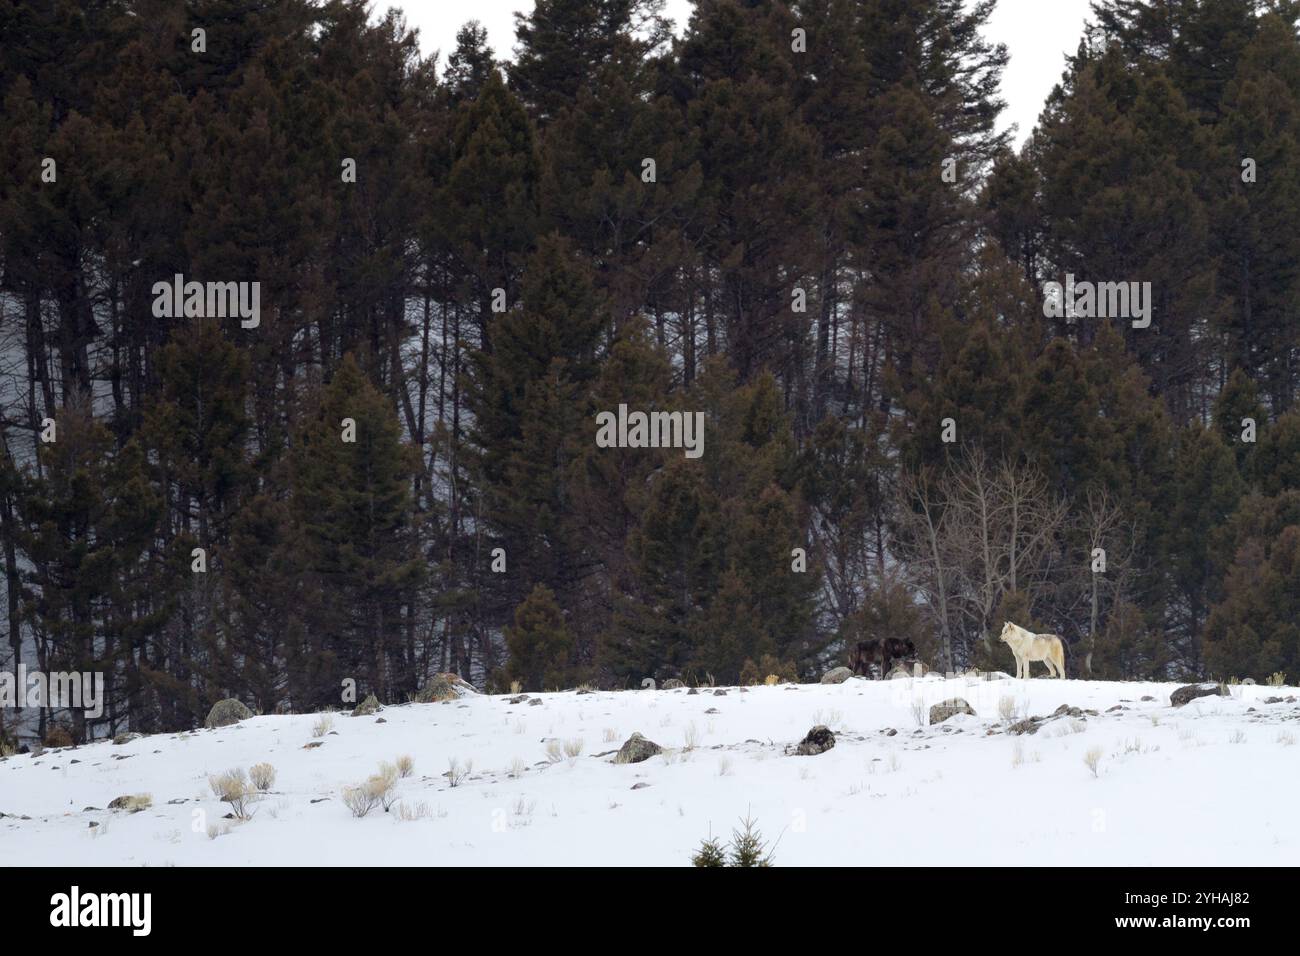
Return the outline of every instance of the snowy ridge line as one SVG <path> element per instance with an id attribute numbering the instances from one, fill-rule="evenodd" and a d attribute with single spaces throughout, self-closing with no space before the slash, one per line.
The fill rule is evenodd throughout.
<path id="1" fill-rule="evenodd" d="M 391 705 L 370 716 L 304 714 L 255 716 L 228 727 L 61 749 L 0 760 L 0 865 L 102 866 L 403 864 L 500 865 L 686 865 L 702 838 L 727 834 L 747 814 L 774 846 L 774 865 L 1204 866 L 1208 849 L 1220 865 L 1291 865 L 1300 843 L 1293 798 L 1299 775 L 1300 699 L 1295 688 L 1246 685 L 1172 707 L 1170 683 L 926 678 L 809 685 L 469 696 L 439 703 Z M 249 798 L 244 821 L 213 792 L 210 776 L 271 765 L 275 781 Z M 387 800 L 358 818 L 348 807 L 348 794 L 410 757 L 409 773 L 394 774 Z M 817 756 L 787 755 L 816 724 L 832 729 L 836 744 Z M 616 753 L 635 731 L 663 749 L 640 763 L 617 763 Z M 932 707 L 959 697 L 970 709 L 931 726 Z"/>

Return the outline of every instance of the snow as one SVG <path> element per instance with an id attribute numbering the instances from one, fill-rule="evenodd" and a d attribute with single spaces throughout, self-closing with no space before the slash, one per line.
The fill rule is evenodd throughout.
<path id="1" fill-rule="evenodd" d="M 1175 684 L 930 677 L 741 689 L 657 690 L 529 695 L 542 702 L 511 704 L 507 696 L 473 696 L 442 703 L 387 706 L 378 719 L 338 713 L 321 746 L 306 750 L 319 715 L 261 716 L 230 727 L 14 756 L 0 763 L 0 865 L 684 865 L 706 835 L 726 837 L 746 814 L 774 845 L 774 865 L 1290 865 L 1300 858 L 1300 817 L 1293 811 L 1300 770 L 1300 708 L 1294 687 L 1233 686 L 1230 697 L 1203 697 L 1177 709 L 1168 704 Z M 221 819 L 231 809 L 212 796 L 208 775 L 265 761 L 275 765 L 278 780 L 246 823 Z M 340 793 L 404 753 L 414 758 L 414 774 L 397 782 L 398 799 L 417 820 L 379 809 L 358 820 L 345 808 Z M 613 753 L 634 730 L 670 750 L 639 764 L 613 764 Z M 978 714 L 918 728 L 917 713 L 953 696 L 965 699 Z M 810 758 L 783 753 L 820 722 L 838 735 L 834 749 Z M 1005 727 L 1024 716 L 1050 716 L 1062 703 L 1098 714 L 1048 719 L 1034 735 L 1009 735 Z M 116 796 L 151 793 L 153 808 L 135 814 L 105 809 Z M 450 758 L 473 762 L 469 777 L 453 788 L 445 775 Z M 579 757 L 547 757 L 550 740 L 583 742 Z M 1094 747 L 1102 752 L 1095 777 L 1084 758 Z M 208 824 L 230 831 L 210 837 Z"/>

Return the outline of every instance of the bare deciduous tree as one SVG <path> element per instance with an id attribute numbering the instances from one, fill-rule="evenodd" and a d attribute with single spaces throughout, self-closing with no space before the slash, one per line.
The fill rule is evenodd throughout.
<path id="1" fill-rule="evenodd" d="M 1084 672 L 1091 676 L 1098 632 L 1104 607 L 1113 607 L 1126 593 L 1132 573 L 1132 558 L 1136 545 L 1136 528 L 1125 521 L 1125 516 L 1111 495 L 1103 489 L 1089 490 L 1084 504 L 1075 521 L 1087 551 L 1083 567 L 1087 576 L 1088 626 L 1084 662 Z"/>
<path id="2" fill-rule="evenodd" d="M 959 463 L 938 480 L 929 475 L 910 475 L 903 481 L 900 514 L 900 545 L 913 572 L 912 585 L 919 591 L 939 628 L 946 663 L 966 663 L 975 640 L 983 641 L 987 652 L 992 652 L 990 629 L 999 606 L 1009 594 L 1024 592 L 1034 604 L 1050 596 L 1063 569 L 1063 532 L 1067 529 L 1068 503 L 1050 493 L 1045 477 L 1036 469 L 1006 461 L 991 466 L 981 449 L 966 449 Z"/>
<path id="3" fill-rule="evenodd" d="M 950 669 L 957 663 L 954 652 L 952 621 L 957 595 L 956 580 L 958 575 L 954 560 L 950 556 L 953 520 L 945 504 L 944 495 L 928 471 L 902 475 L 899 486 L 900 499 L 898 548 L 904 562 L 910 572 L 910 583 L 919 593 L 938 630 L 940 642 L 939 664 L 942 669 Z"/>

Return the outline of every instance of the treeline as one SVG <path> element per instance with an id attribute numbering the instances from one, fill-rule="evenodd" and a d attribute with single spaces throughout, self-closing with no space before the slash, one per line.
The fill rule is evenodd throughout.
<path id="1" fill-rule="evenodd" d="M 1009 665 L 994 635 L 1004 618 L 1066 637 L 1072 675 L 1255 677 L 1300 669 L 1300 230 L 1300 55 L 1294 6 L 1237 0 L 1106 0 L 1022 150 L 996 129 L 1006 52 L 982 38 L 993 0 L 701 0 L 678 38 L 655 0 L 542 0 L 518 22 L 515 55 L 503 63 L 471 22 L 447 56 L 424 58 L 398 12 L 373 21 L 360 0 L 0 0 L 0 320 L 0 507 L 9 667 L 106 672 L 111 701 L 96 727 L 72 713 L 73 735 L 193 726 L 214 700 L 233 695 L 264 711 L 337 704 L 344 679 L 393 702 L 444 670 L 498 687 L 637 686 L 643 677 L 731 680 L 771 668 L 813 676 L 863 636 L 910 635 L 935 666 Z M 598 448 L 595 415 L 619 408 L 706 414 L 703 457 L 674 448 Z M 1043 283 L 1150 282 L 1153 322 L 1045 316 Z M 188 281 L 261 284 L 259 320 L 157 314 L 155 284 Z"/>

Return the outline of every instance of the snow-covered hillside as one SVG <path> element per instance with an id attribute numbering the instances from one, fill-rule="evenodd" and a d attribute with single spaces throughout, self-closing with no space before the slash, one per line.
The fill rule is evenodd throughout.
<path id="1" fill-rule="evenodd" d="M 1294 811 L 1300 783 L 1300 708 L 1294 688 L 1243 686 L 1175 708 L 1169 705 L 1173 684 L 951 679 L 928 678 L 774 687 L 539 694 L 515 704 L 502 695 L 387 707 L 377 716 L 334 715 L 332 729 L 314 738 L 319 715 L 253 717 L 230 727 L 15 756 L 0 763 L 0 865 L 520 864 L 685 865 L 703 837 L 727 836 L 747 813 L 774 846 L 774 865 L 1070 864 L 1074 865 L 1293 864 L 1300 858 L 1300 816 Z M 245 823 L 224 820 L 231 807 L 213 797 L 208 775 L 262 762 L 274 765 L 278 779 Z M 397 804 L 356 819 L 344 805 L 341 792 L 405 753 L 414 759 L 414 773 L 396 782 Z M 635 764 L 614 764 L 614 753 L 634 730 L 667 748 L 665 753 Z M 835 748 L 813 757 L 785 754 L 815 724 L 828 724 L 838 736 Z M 931 705 L 957 696 L 977 712 L 920 728 Z M 1064 704 L 1085 712 L 1048 719 L 1033 735 L 1007 732 L 1019 718 L 1050 715 Z M 150 793 L 153 806 L 135 813 L 105 809 L 114 797 Z M 473 767 L 454 788 L 446 774 L 452 759 Z"/>

